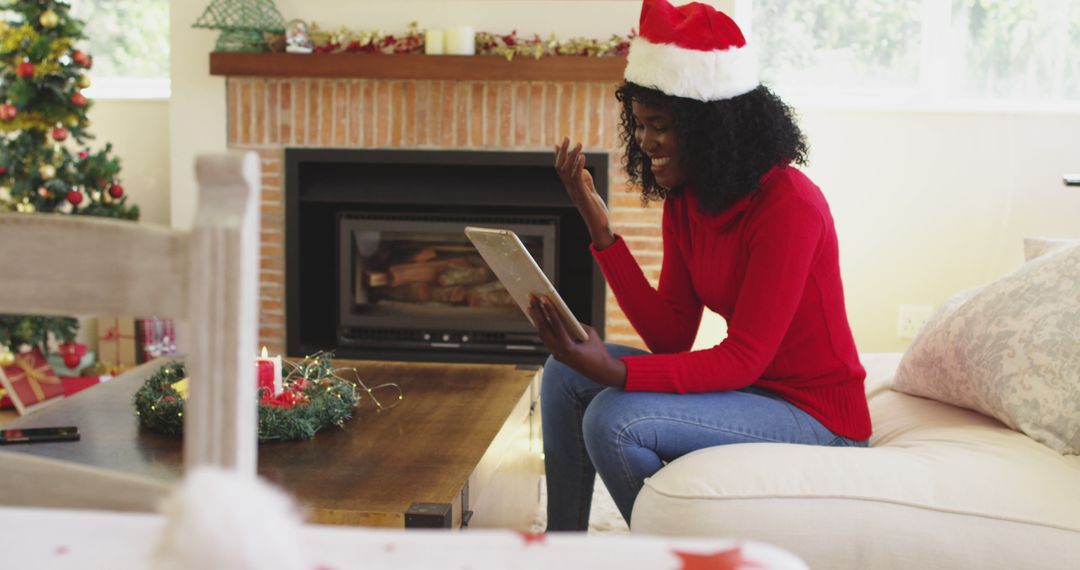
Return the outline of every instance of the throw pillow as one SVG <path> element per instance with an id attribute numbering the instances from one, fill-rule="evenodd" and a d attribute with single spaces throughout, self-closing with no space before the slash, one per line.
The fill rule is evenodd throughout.
<path id="1" fill-rule="evenodd" d="M 1024 240 L 1024 249 L 1025 261 L 1030 261 L 1044 254 L 1072 245 L 1080 244 L 1080 239 L 1047 238 L 1043 237 L 1026 237 Z"/>
<path id="2" fill-rule="evenodd" d="M 1062 453 L 1080 454 L 1080 245 L 1069 245 L 1037 257 L 1009 274 L 981 288 L 965 291 L 948 300 L 938 309 L 902 357 L 893 389 L 979 411 Z"/>

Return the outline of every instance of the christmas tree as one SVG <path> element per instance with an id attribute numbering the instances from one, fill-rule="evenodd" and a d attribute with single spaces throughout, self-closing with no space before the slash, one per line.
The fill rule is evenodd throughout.
<path id="1" fill-rule="evenodd" d="M 134 220 L 138 218 L 138 207 L 127 204 L 127 197 L 117 177 L 120 169 L 119 160 L 111 155 L 111 144 L 94 153 L 85 145 L 91 138 L 87 113 L 91 103 L 82 92 L 90 83 L 91 56 L 75 47 L 77 41 L 83 38 L 83 23 L 70 17 L 67 3 L 51 0 L 0 1 L 7 21 L 0 21 L 0 211 L 58 213 L 100 216 Z M 64 341 L 72 340 L 78 327 L 75 319 L 13 315 L 0 315 L 0 360 L 4 360 L 5 347 L 13 349 L 24 343 L 42 347 L 50 333 Z"/>

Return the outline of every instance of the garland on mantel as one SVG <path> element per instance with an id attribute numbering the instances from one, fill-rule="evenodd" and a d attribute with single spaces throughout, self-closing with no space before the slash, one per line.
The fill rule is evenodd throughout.
<path id="1" fill-rule="evenodd" d="M 487 32 L 476 32 L 476 54 L 481 55 L 500 55 L 511 61 L 516 56 L 525 56 L 539 59 L 545 56 L 587 56 L 591 57 L 626 56 L 629 50 L 630 41 L 637 35 L 633 29 L 628 37 L 612 35 L 607 41 L 580 37 L 560 41 L 553 33 L 546 39 L 534 34 L 531 38 L 519 37 L 516 30 L 504 35 Z M 397 36 L 384 34 L 381 30 L 357 32 L 344 27 L 335 32 L 322 30 L 312 23 L 310 36 L 314 44 L 314 53 L 331 53 L 423 54 L 425 47 L 425 35 L 416 22 L 411 22 L 405 34 Z"/>

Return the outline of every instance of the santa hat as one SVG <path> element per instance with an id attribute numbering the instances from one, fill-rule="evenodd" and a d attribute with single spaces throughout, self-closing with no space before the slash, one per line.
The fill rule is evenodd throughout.
<path id="1" fill-rule="evenodd" d="M 675 7 L 666 0 L 643 0 L 640 22 L 640 35 L 632 40 L 624 77 L 626 81 L 656 89 L 666 94 L 703 101 L 713 101 L 732 98 L 755 89 L 759 84 L 756 56 L 748 47 L 741 31 L 732 19 L 708 5 L 697 2 Z"/>

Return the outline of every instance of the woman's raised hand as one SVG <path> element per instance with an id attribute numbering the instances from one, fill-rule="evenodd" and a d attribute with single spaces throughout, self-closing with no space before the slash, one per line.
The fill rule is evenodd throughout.
<path id="1" fill-rule="evenodd" d="M 585 222 L 593 242 L 598 249 L 602 249 L 614 243 L 614 235 L 611 230 L 607 210 L 603 200 L 597 193 L 590 173 L 584 169 L 585 157 L 582 153 L 582 146 L 581 142 L 570 148 L 570 139 L 565 137 L 562 143 L 555 146 L 556 170 L 569 196 Z"/>

